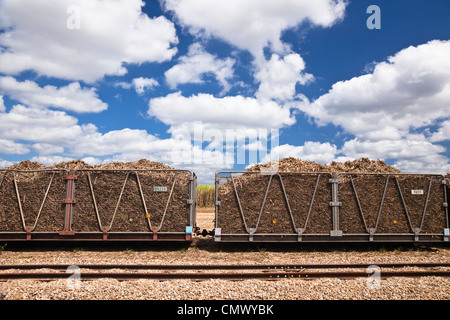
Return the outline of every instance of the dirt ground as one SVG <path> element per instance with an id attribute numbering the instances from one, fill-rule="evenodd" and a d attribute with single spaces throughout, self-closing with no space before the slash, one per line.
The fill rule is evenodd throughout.
<path id="1" fill-rule="evenodd" d="M 202 230 L 204 229 L 209 230 L 213 230 L 215 226 L 214 220 L 215 218 L 215 208 L 197 208 L 197 227 L 199 227 L 201 231 Z"/>

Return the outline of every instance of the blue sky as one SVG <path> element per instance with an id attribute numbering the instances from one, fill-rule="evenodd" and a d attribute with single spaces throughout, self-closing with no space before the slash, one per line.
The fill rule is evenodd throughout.
<path id="1" fill-rule="evenodd" d="M 450 172 L 450 2 L 446 0 L 420 1 L 263 0 L 259 1 L 185 0 L 144 1 L 134 0 L 0 0 L 0 166 L 4 167 L 18 161 L 29 159 L 49 165 L 56 162 L 80 159 L 92 164 L 115 161 L 132 161 L 144 158 L 196 171 L 200 183 L 211 183 L 217 170 L 242 170 L 252 163 L 292 156 L 321 163 L 351 160 L 363 157 L 383 160 L 406 172 Z M 380 28 L 369 29 L 367 21 L 379 23 Z M 380 11 L 366 11 L 374 4 Z"/>

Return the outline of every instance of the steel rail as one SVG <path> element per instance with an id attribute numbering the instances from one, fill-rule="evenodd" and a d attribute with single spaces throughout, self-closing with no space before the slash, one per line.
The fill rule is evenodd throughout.
<path id="1" fill-rule="evenodd" d="M 388 270 L 381 271 L 381 268 L 392 269 L 409 267 L 424 268 L 450 267 L 450 263 L 430 263 L 414 262 L 412 263 L 346 264 L 277 264 L 255 265 L 168 265 L 112 264 L 92 264 L 69 265 L 65 264 L 53 265 L 40 264 L 18 265 L 0 265 L 0 270 L 16 270 L 49 269 L 66 270 L 66 272 L 0 272 L 0 280 L 27 279 L 43 280 L 68 279 L 71 274 L 77 274 L 80 280 L 91 280 L 103 278 L 113 278 L 119 280 L 148 279 L 162 280 L 175 279 L 190 279 L 195 280 L 218 279 L 238 280 L 251 279 L 263 279 L 268 280 L 292 278 L 310 279 L 315 278 L 340 278 L 345 279 L 369 277 L 373 274 L 374 267 L 379 268 L 379 278 L 396 277 L 423 277 L 427 276 L 444 277 L 450 277 L 450 270 L 402 270 L 398 271 Z M 179 270 L 176 272 L 90 272 L 80 271 L 81 269 L 100 270 L 114 269 L 129 270 Z M 359 268 L 368 268 L 363 271 L 335 270 L 331 269 L 357 269 Z M 263 269 L 268 271 L 250 272 L 237 272 L 236 270 L 262 270 Z M 215 270 L 216 272 L 180 272 L 180 270 L 186 271 Z M 312 271 L 308 269 L 329 269 L 326 271 Z M 234 272 L 217 272 L 219 270 L 235 270 Z"/>
<path id="2" fill-rule="evenodd" d="M 13 264 L 9 265 L 5 264 L 0 264 L 0 270 L 16 269 L 20 270 L 41 269 L 66 269 L 75 266 L 81 269 L 126 269 L 159 270 L 246 270 L 269 269 L 346 269 L 367 268 L 371 266 L 376 266 L 380 268 L 397 268 L 414 267 L 423 268 L 450 267 L 450 262 L 434 262 L 430 263 L 426 262 L 385 263 L 378 263 L 359 263 L 337 264 L 218 264 L 204 265 L 196 264 L 192 265 L 184 264 L 170 264 L 164 265 L 142 264 L 54 264 Z"/>
<path id="3" fill-rule="evenodd" d="M 78 273 L 80 280 L 91 280 L 105 278 L 111 278 L 119 280 L 154 279 L 154 280 L 183 279 L 201 280 L 214 279 L 242 280 L 247 279 L 267 279 L 265 280 L 300 278 L 306 279 L 319 278 L 339 278 L 343 279 L 360 278 L 367 278 L 371 276 L 372 272 L 356 271 L 324 271 L 320 272 L 314 271 L 302 271 L 300 272 L 269 272 L 233 273 L 185 273 L 187 272 L 179 273 L 154 273 L 140 272 L 136 273 L 130 272 L 102 272 Z M 71 277 L 72 272 L 35 272 L 31 273 L 0 273 L 0 280 L 27 279 L 43 280 L 66 279 Z M 380 278 L 397 277 L 426 277 L 430 276 L 437 277 L 450 277 L 450 271 L 419 270 L 421 271 L 386 271 L 378 273 Z"/>

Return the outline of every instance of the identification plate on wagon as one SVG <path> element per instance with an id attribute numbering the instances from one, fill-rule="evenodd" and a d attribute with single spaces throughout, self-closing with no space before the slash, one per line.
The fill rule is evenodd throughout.
<path id="1" fill-rule="evenodd" d="M 422 195 L 424 194 L 424 190 L 420 189 L 414 190 L 415 189 L 411 190 L 411 194 L 416 195 Z"/>
<path id="2" fill-rule="evenodd" d="M 153 189 L 154 192 L 167 192 L 167 187 L 165 186 L 155 186 Z"/>

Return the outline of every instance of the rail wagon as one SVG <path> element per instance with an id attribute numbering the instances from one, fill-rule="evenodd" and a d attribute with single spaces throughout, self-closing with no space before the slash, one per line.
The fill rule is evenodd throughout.
<path id="1" fill-rule="evenodd" d="M 210 235 L 213 242 L 315 242 L 319 243 L 346 242 L 450 242 L 448 202 L 450 175 L 428 174 L 407 174 L 380 163 L 363 160 L 350 163 L 350 169 L 345 165 L 322 166 L 284 158 L 278 171 L 262 170 L 263 166 L 245 171 L 220 171 L 215 174 L 215 226 L 213 230 L 199 230 L 196 219 L 197 205 L 196 199 L 197 177 L 193 171 L 176 169 L 160 164 L 155 165 L 143 159 L 135 163 L 90 166 L 76 161 L 67 165 L 21 167 L 15 166 L 0 170 L 0 241 L 121 241 L 166 241 L 191 242 L 195 236 Z M 293 167 L 286 171 L 285 164 Z"/>
<path id="2" fill-rule="evenodd" d="M 165 169 L 101 169 L 95 168 L 70 170 L 53 168 L 36 170 L 20 170 L 12 169 L 0 170 L 0 241 L 64 240 L 97 241 L 113 240 L 122 241 L 191 241 L 196 227 L 196 214 L 195 203 L 197 178 L 194 172 L 187 170 Z"/>
<path id="3" fill-rule="evenodd" d="M 298 172 L 222 171 L 216 173 L 216 193 L 214 238 L 216 242 L 449 242 L 448 187 L 448 179 L 442 175 L 427 174 L 324 172 Z"/>

